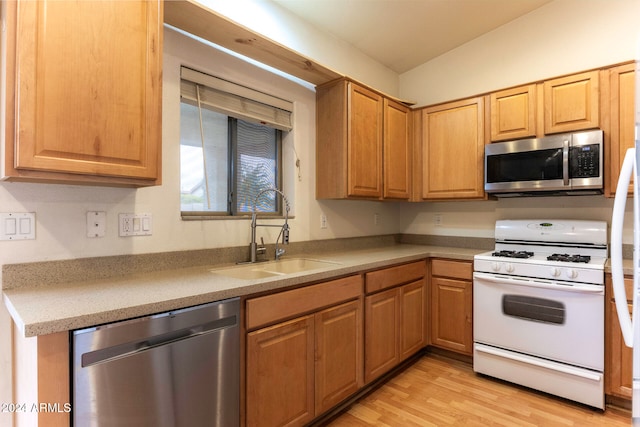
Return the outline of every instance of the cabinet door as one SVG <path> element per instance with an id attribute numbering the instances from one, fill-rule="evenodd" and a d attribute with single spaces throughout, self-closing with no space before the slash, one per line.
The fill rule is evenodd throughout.
<path id="1" fill-rule="evenodd" d="M 319 415 L 337 404 L 344 399 L 357 391 L 363 384 L 363 342 L 362 319 L 362 299 L 351 302 L 327 309 L 316 314 L 315 319 L 316 358 L 315 365 L 315 416 Z"/>
<path id="2" fill-rule="evenodd" d="M 605 345 L 606 351 L 605 369 L 606 385 L 606 394 L 610 394 L 619 397 L 628 399 L 632 399 L 632 349 L 625 345 L 620 328 L 612 290 L 611 274 L 607 274 L 606 279 L 606 298 L 607 302 L 606 309 L 606 341 Z M 633 278 L 625 279 L 625 286 L 628 298 L 632 295 L 633 283 Z M 628 304 L 629 311 L 632 312 L 632 305 Z"/>
<path id="3" fill-rule="evenodd" d="M 294 320 L 252 332 L 247 335 L 246 372 L 246 426 L 294 426 L 303 425 L 314 417 L 314 316 L 306 316 Z"/>
<path id="4" fill-rule="evenodd" d="M 365 297 L 365 383 L 369 382 L 396 366 L 399 361 L 399 328 L 400 304 L 398 287 L 369 296 Z"/>
<path id="5" fill-rule="evenodd" d="M 380 198 L 382 194 L 381 188 L 382 184 L 382 141 L 383 101 L 381 96 L 373 92 L 349 82 L 349 97 L 348 108 L 349 112 L 348 129 L 348 196 L 356 196 Z"/>
<path id="6" fill-rule="evenodd" d="M 608 70 L 609 81 L 608 94 L 605 99 L 609 101 L 610 127 L 609 132 L 605 132 L 605 136 L 608 140 L 605 145 L 608 149 L 608 154 L 606 158 L 608 165 L 605 171 L 605 181 L 607 185 L 605 193 L 608 197 L 615 194 L 621 166 L 628 148 L 633 148 L 635 143 L 634 139 L 635 123 L 634 117 L 635 103 L 635 64 L 628 64 Z M 627 190 L 629 194 L 633 191 L 631 186 Z"/>
<path id="7" fill-rule="evenodd" d="M 536 136 L 536 84 L 528 85 L 495 92 L 490 95 L 490 108 L 491 136 L 491 141 L 498 141 L 534 137 Z"/>
<path id="8" fill-rule="evenodd" d="M 411 130 L 411 116 L 409 108 L 399 103 L 386 99 L 384 101 L 384 121 L 383 174 L 384 184 L 383 186 L 384 198 L 393 199 L 408 199 L 410 195 L 411 158 L 410 154 L 411 144 L 410 134 Z"/>
<path id="9" fill-rule="evenodd" d="M 16 20 L 16 76 L 10 71 L 8 84 L 15 85 L 16 103 L 8 107 L 8 116 L 15 119 L 15 135 L 6 136 L 15 142 L 15 152 L 11 152 L 8 161 L 9 175 L 39 171 L 148 180 L 159 179 L 159 161 L 161 130 L 162 1 L 88 2 L 43 0 L 16 2 L 13 16 Z M 6 144 L 12 150 L 12 144 Z"/>
<path id="10" fill-rule="evenodd" d="M 426 305 L 425 284 L 424 279 L 416 282 L 400 287 L 401 313 L 400 336 L 400 358 L 403 360 L 415 353 L 424 347 L 426 335 Z"/>
<path id="11" fill-rule="evenodd" d="M 448 279 L 437 277 L 432 277 L 431 285 L 432 289 L 432 332 L 431 336 L 432 345 L 466 354 L 471 355 L 473 342 L 472 331 L 472 283 L 467 281 Z"/>
<path id="12" fill-rule="evenodd" d="M 544 82 L 544 98 L 545 114 L 544 124 L 545 134 L 559 133 L 585 129 L 598 128 L 600 124 L 599 117 L 599 71 L 593 71 L 551 80 Z"/>
<path id="13" fill-rule="evenodd" d="M 423 128 L 422 143 L 422 199 L 431 199 L 482 198 L 484 194 L 483 164 L 484 160 L 484 104 L 482 97 L 466 100 L 423 109 L 422 124 Z"/>

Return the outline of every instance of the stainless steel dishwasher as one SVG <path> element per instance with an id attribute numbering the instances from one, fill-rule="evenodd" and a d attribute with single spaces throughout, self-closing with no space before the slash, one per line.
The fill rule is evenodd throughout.
<path id="1" fill-rule="evenodd" d="M 73 427 L 129 427 L 166 427 L 239 426 L 239 299 L 235 298 L 190 308 L 74 331 L 73 336 Z"/>

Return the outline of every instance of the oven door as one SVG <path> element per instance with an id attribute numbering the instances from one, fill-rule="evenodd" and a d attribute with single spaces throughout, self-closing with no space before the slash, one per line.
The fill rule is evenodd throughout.
<path id="1" fill-rule="evenodd" d="M 569 173 L 569 150 L 570 138 L 565 135 L 558 135 L 538 139 L 518 140 L 489 144 L 485 146 L 485 191 L 492 193 L 497 192 L 542 191 L 555 191 L 570 188 Z"/>
<path id="2" fill-rule="evenodd" d="M 475 272 L 473 297 L 474 303 L 474 342 L 599 371 L 604 370 L 604 286 L 556 282 L 534 279 L 497 275 Z"/>

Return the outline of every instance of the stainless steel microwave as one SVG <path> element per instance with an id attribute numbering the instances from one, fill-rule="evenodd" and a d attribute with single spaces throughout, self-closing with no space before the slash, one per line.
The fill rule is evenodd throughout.
<path id="1" fill-rule="evenodd" d="M 512 197 L 525 195 L 592 194 L 601 194 L 603 189 L 603 130 L 594 130 L 582 132 L 552 135 L 540 138 L 493 143 L 485 146 L 485 159 L 484 163 L 485 179 L 484 184 L 485 192 L 501 197 Z"/>

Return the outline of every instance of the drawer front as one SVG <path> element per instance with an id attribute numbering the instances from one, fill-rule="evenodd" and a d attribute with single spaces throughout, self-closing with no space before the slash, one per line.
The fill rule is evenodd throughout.
<path id="1" fill-rule="evenodd" d="M 318 310 L 324 307 L 335 305 L 348 300 L 357 298 L 362 295 L 362 278 L 359 274 L 344 278 L 309 286 L 246 300 L 246 328 L 249 330 L 292 317 L 298 315 Z"/>
<path id="2" fill-rule="evenodd" d="M 420 261 L 383 269 L 367 273 L 365 274 L 366 292 L 367 294 L 371 293 L 421 279 L 426 275 L 426 261 Z"/>
<path id="3" fill-rule="evenodd" d="M 431 275 L 436 276 L 456 278 L 466 280 L 472 280 L 473 268 L 472 262 L 441 259 L 432 259 L 431 264 Z"/>

